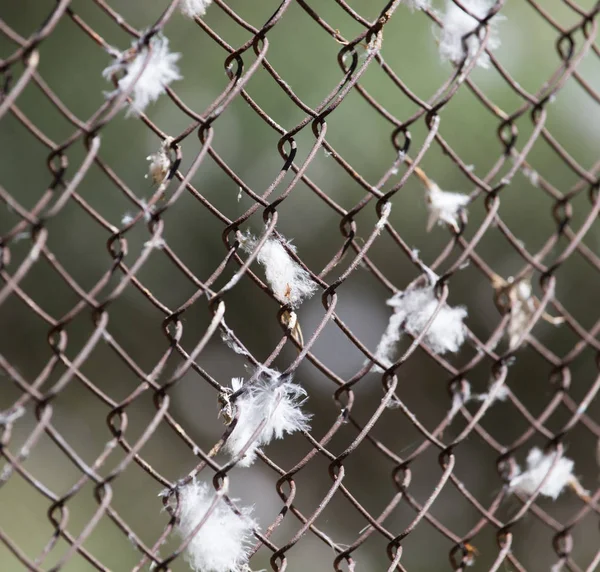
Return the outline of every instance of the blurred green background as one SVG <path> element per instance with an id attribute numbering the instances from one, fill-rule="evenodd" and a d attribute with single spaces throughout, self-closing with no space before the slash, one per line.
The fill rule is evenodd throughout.
<path id="1" fill-rule="evenodd" d="M 343 77 L 336 60 L 341 47 L 294 2 L 269 34 L 268 60 L 306 105 L 315 108 Z M 112 59 L 65 15 L 40 48 L 39 73 L 76 117 L 87 119 L 102 103 L 111 86 L 100 75 Z M 214 124 L 214 149 L 256 193 L 263 193 L 279 173 L 278 135 L 238 96 Z M 516 81 L 531 93 L 537 92 L 559 66 L 556 31 L 525 2 L 507 0 L 500 26 L 502 45 L 495 54 Z M 382 58 L 416 95 L 427 100 L 452 73 L 451 65 L 439 61 L 430 18 L 400 6 L 384 32 Z M 390 139 L 392 128 L 354 91 L 327 119 L 327 141 L 366 180 L 374 185 L 396 158 Z M 187 105 L 200 113 L 226 88 L 225 51 L 201 28 L 176 12 L 164 29 L 185 78 L 172 86 Z M 112 265 L 106 242 L 110 235 L 72 199 L 48 225 L 48 247 L 83 289 L 89 290 Z M 294 242 L 303 261 L 319 273 L 343 243 L 337 214 L 301 182 L 278 208 L 278 230 Z M 206 281 L 227 253 L 221 239 L 223 224 L 187 192 L 163 215 L 166 242 L 198 278 Z M 477 176 L 483 176 L 503 153 L 496 132 L 498 121 L 464 85 L 441 113 L 440 133 Z M 10 112 L 1 120 L 0 184 L 27 209 L 35 205 L 52 180 L 46 165 L 48 150 Z M 93 463 L 111 437 L 106 421 L 110 409 L 75 377 L 53 402 L 52 425 L 85 463 Z M 169 347 L 161 326 L 164 315 L 131 285 L 109 307 L 109 333 L 147 374 Z M 548 109 L 547 129 L 586 170 L 598 159 L 600 120 L 597 102 L 571 78 Z M 0 527 L 32 561 L 38 556 L 54 531 L 47 514 L 51 502 L 15 473 L 0 489 Z M 154 192 L 145 176 L 147 155 L 157 150 L 160 141 L 141 121 L 119 115 L 101 131 L 100 156 L 141 200 Z M 31 383 L 51 357 L 47 324 L 13 294 L 0 307 L 0 352 Z M 276 304 L 246 277 L 225 297 L 228 323 L 258 359 L 265 359 L 281 337 Z M 113 507 L 148 546 L 155 542 L 170 519 L 157 496 L 162 487 L 134 462 L 113 483 Z M 501 194 L 500 217 L 533 254 L 556 229 L 551 198 L 519 172 Z M 367 347 L 374 349 L 388 319 L 387 291 L 361 267 L 338 289 L 338 314 Z M 399 371 L 398 395 L 429 430 L 449 411 L 448 374 L 419 350 Z M 191 370 L 171 392 L 171 414 L 206 452 L 225 430 L 218 416 L 215 391 Z M 373 516 L 378 514 L 395 494 L 391 463 L 365 441 L 345 461 L 345 486 Z M 422 259 L 430 264 L 450 240 L 441 226 L 425 233 L 427 214 L 420 183 L 414 177 L 394 197 L 390 220 L 409 246 L 419 249 Z M 556 273 L 558 299 L 587 330 L 598 319 L 598 273 L 576 252 Z M 495 467 L 496 454 L 475 434 L 456 448 L 456 475 L 485 507 L 503 486 Z M 452 276 L 450 302 L 468 306 L 468 326 L 482 339 L 487 339 L 499 321 L 490 285 L 472 265 Z M 520 351 L 506 383 L 532 414 L 538 416 L 557 391 L 550 381 L 550 365 L 529 347 Z M 275 490 L 276 474 L 260 461 L 250 468 L 231 471 L 231 494 L 252 505 L 264 529 L 274 520 L 282 504 Z M 62 496 L 83 474 L 45 434 L 32 449 L 23 467 L 54 493 Z M 98 344 L 80 371 L 117 403 L 131 394 L 141 381 L 106 344 Z M 185 477 L 199 461 L 167 424 L 161 424 L 141 451 L 142 457 L 170 481 Z M 171 311 L 195 294 L 194 285 L 157 249 L 136 276 Z M 42 256 L 19 285 L 48 314 L 59 319 L 79 300 Z M 448 552 L 453 544 L 424 520 L 403 542 L 402 566 L 411 571 L 449 570 Z M 253 204 L 209 157 L 190 181 L 200 193 L 232 220 Z M 310 394 L 306 407 L 314 414 L 313 436 L 319 440 L 339 415 L 334 383 L 305 360 L 295 376 Z M 556 559 L 551 547 L 553 532 L 530 514 L 514 528 L 514 554 L 528 570 L 547 570 Z M 83 545 L 110 570 L 130 570 L 141 555 L 106 515 Z M 121 191 L 94 164 L 77 192 L 107 220 L 119 228 L 123 214 L 137 212 Z M 306 173 L 339 205 L 350 210 L 365 193 L 332 158 L 320 150 Z M 251 97 L 280 125 L 289 131 L 305 117 L 262 68 L 246 86 Z M 363 356 L 334 324 L 328 324 L 314 347 L 315 356 L 346 380 L 362 365 Z M 20 110 L 53 141 L 64 141 L 74 130 L 31 81 L 16 101 Z M 368 523 L 339 492 L 315 523 L 339 544 L 351 544 Z M 398 456 L 414 451 L 423 438 L 399 410 L 386 410 L 371 432 Z M 467 533 L 480 516 L 459 491 L 447 484 L 430 513 L 458 536 Z M 296 477 L 296 506 L 307 515 L 315 511 L 331 483 L 326 458 L 317 456 Z M 580 423 L 564 439 L 584 487 L 595 490 L 598 476 L 594 434 Z M 417 109 L 373 61 L 360 82 L 394 116 L 407 119 Z M 0 13 L 6 24 L 27 38 L 40 26 L 55 4 L 44 0 L 3 1 Z M 413 265 L 384 232 L 369 255 L 398 288 L 403 288 L 417 275 Z M 477 247 L 478 254 L 504 278 L 517 273 L 524 261 L 493 225 Z M 579 179 L 541 138 L 527 157 L 533 168 L 562 192 L 567 192 Z M 216 335 L 197 363 L 223 384 L 245 373 L 243 362 Z M 529 425 L 510 402 L 494 405 L 481 424 L 501 445 L 510 445 Z M 330 570 L 335 553 L 310 533 L 288 552 L 288 571 Z M 472 184 L 434 143 L 421 165 L 444 190 L 472 192 Z M 70 7 L 113 47 L 126 50 L 131 40 L 93 1 L 73 1 Z M 522 103 L 497 71 L 476 69 L 471 77 L 496 105 L 511 114 Z M 436 452 L 431 449 L 412 465 L 411 495 L 423 504 L 442 475 Z M 130 25 L 143 30 L 157 19 L 167 2 L 121 0 L 110 3 Z M 570 395 L 579 402 L 599 375 L 592 350 L 587 347 L 571 365 Z M 587 567 L 600 545 L 597 517 L 588 516 L 573 532 L 575 561 Z M 369 374 L 355 388 L 354 418 L 365 424 L 384 394 L 377 374 Z M 68 504 L 68 530 L 77 537 L 98 507 L 89 482 Z M 190 351 L 203 335 L 211 316 L 204 297 L 183 314 L 183 346 Z M 166 96 L 146 111 L 164 132 L 176 136 L 191 122 Z M 157 410 L 148 391 L 127 408 L 126 439 L 135 443 Z M 347 39 L 363 30 L 334 0 L 312 0 L 311 6 Z M 387 570 L 386 539 L 375 533 L 354 553 L 358 570 Z M 268 447 L 268 455 L 283 469 L 289 469 L 310 450 L 310 444 L 298 434 Z M 251 36 L 215 5 L 204 19 L 229 45 L 240 46 Z M 539 324 L 533 334 L 561 357 L 579 340 L 569 328 Z M 228 0 L 228 6 L 258 27 L 278 8 L 278 1 Z M 67 326 L 67 355 L 73 360 L 94 329 L 90 311 L 84 311 Z M 494 531 L 488 526 L 473 541 L 479 552 L 474 570 L 487 570 L 498 553 Z M 557 502 L 537 501 L 559 522 L 567 522 L 582 504 L 568 491 Z M 7 447 L 15 456 L 36 424 L 31 404 L 16 424 Z M 325 314 L 318 296 L 303 305 L 298 315 L 307 340 Z M 129 263 L 136 259 L 150 235 L 142 220 L 127 234 Z M 579 16 L 563 2 L 547 0 L 543 6 L 564 28 L 577 23 Z M 402 502 L 384 523 L 395 535 L 403 531 L 416 514 Z M 32 249 L 30 238 L 11 243 L 8 273 L 13 274 Z M 600 91 L 599 61 L 591 54 L 583 59 L 577 71 Z M 1 376 L 0 411 L 10 407 L 22 392 L 7 375 Z M 327 448 L 339 455 L 358 434 L 350 423 L 342 427 Z M 301 524 L 289 514 L 271 538 L 280 547 L 297 531 Z M 358 235 L 365 240 L 376 221 L 374 202 L 356 217 Z M 573 198 L 573 227 L 577 229 L 591 208 L 586 191 Z M 491 362 L 486 360 L 468 378 L 478 392 L 488 387 Z M 297 135 L 299 165 L 312 149 L 314 137 L 310 125 Z M 384 3 L 354 0 L 348 4 L 367 19 L 376 18 Z M 481 199 L 469 208 L 468 238 L 473 235 L 486 213 Z M 182 142 L 184 173 L 200 148 L 195 133 Z M 69 178 L 86 155 L 82 141 L 69 148 Z M 6 234 L 20 218 L 4 205 L 0 209 L 0 234 Z M 22 570 L 15 557 L 0 543 L 0 570 Z M 61 539 L 41 565 L 46 570 L 62 558 L 68 547 Z M 545 425 L 556 433 L 571 415 L 561 406 Z M 427 132 L 422 119 L 413 126 L 411 154 L 420 147 Z M 520 150 L 533 130 L 528 114 L 518 121 Z M 521 507 L 518 500 L 507 499 L 497 515 L 506 521 Z M 600 228 L 596 222 L 583 242 L 598 254 Z M 269 551 L 263 548 L 251 562 L 253 570 L 268 568 Z M 63 569 L 77 572 L 93 568 L 78 554 Z M 124 456 L 117 448 L 99 472 L 105 476 Z M 0 53 L 5 59 L 17 46 L 0 33 Z M 448 443 L 465 426 L 461 417 L 443 435 Z M 283 370 L 296 354 L 287 347 L 275 364 Z M 256 234 L 263 227 L 260 209 L 246 225 Z M 522 450 L 521 463 L 530 447 L 546 443 L 536 436 Z M 179 545 L 172 538 L 160 550 L 164 557 Z M 465 364 L 473 349 L 451 358 L 451 362 Z M 568 244 L 562 239 L 548 257 L 552 261 Z M 600 418 L 597 398 L 588 411 L 589 418 Z M 44 387 L 49 388 L 65 370 L 58 367 Z M 251 50 L 243 54 L 246 70 L 255 59 Z M 178 363 L 172 361 L 159 381 L 166 380 Z M 176 560 L 173 570 L 189 569 L 183 559 Z M 23 69 L 19 63 L 12 70 L 15 82 Z M 289 174 L 273 198 L 292 180 Z M 232 269 L 216 284 L 223 287 Z M 591 10 L 592 0 L 579 3 Z"/>

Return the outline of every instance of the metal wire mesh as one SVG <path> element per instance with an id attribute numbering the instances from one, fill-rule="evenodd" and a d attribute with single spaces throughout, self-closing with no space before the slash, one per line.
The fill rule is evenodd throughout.
<path id="1" fill-rule="evenodd" d="M 442 17 L 433 7 L 413 12 L 401 3 L 287 0 L 261 3 L 215 1 L 204 18 L 183 21 L 176 4 L 140 3 L 74 2 L 2 5 L 2 138 L 1 231 L 2 377 L 1 457 L 3 569 L 186 569 L 184 540 L 176 536 L 178 488 L 195 477 L 255 505 L 259 522 L 249 566 L 281 570 L 549 569 L 594 570 L 600 565 L 597 468 L 599 366 L 598 143 L 597 5 L 585 7 L 570 0 L 509 6 L 498 0 L 480 26 L 485 50 L 489 19 L 499 12 L 517 27 L 504 43 L 519 55 L 509 60 L 490 52 L 490 70 L 477 70 L 474 58 L 455 66 L 437 64 L 427 51 Z M 215 452 L 231 432 L 217 416 L 217 401 L 232 377 L 260 364 L 291 373 L 308 390 L 313 429 L 268 446 L 255 466 L 243 470 Z M 382 374 L 373 373 L 374 349 L 388 319 L 385 300 L 420 276 L 422 259 L 440 276 L 435 289 L 440 302 L 463 303 L 469 311 L 467 348 L 449 357 L 435 354 L 420 336 L 407 340 L 395 363 Z M 122 97 L 104 99 L 101 72 L 114 46 L 143 48 L 161 30 L 176 44 L 185 35 L 186 76 L 140 119 L 124 118 Z M 241 231 L 296 239 L 299 260 L 319 287 L 319 295 L 296 311 L 305 341 L 290 324 L 290 308 L 279 304 L 253 260 L 240 253 Z M 533 445 L 568 454 L 588 494 L 565 491 L 558 501 L 510 494 L 507 485 Z M 426 234 L 423 194 L 416 176 L 427 174 L 443 186 L 470 191 L 469 218 Z M 515 304 L 508 276 L 532 281 L 540 300 L 513 348 L 503 338 Z M 153 187 L 143 179 L 146 155 L 168 137 L 174 163 L 164 184 Z M 490 379 L 507 390 L 506 400 L 459 401 L 468 389 L 486 388 Z M 518 59 L 534 63 L 520 77 L 509 69 Z M 220 341 L 223 334 L 245 348 L 242 356 Z M 559 328 L 543 323 L 544 312 L 565 320 Z M 376 226 L 389 202 L 392 215 Z"/>

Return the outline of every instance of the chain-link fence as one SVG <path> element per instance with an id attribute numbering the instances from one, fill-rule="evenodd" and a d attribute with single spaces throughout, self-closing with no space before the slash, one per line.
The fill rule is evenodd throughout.
<path id="1" fill-rule="evenodd" d="M 259 570 L 571 570 L 599 570 L 600 360 L 598 183 L 600 115 L 598 4 L 570 0 L 512 1 L 229 0 L 168 2 L 35 0 L 3 3 L 0 40 L 2 81 L 0 155 L 1 468 L 0 559 L 2 570 Z"/>

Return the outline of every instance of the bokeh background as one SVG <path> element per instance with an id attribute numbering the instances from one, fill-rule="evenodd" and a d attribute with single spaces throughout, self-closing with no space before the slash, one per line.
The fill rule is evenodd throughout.
<path id="1" fill-rule="evenodd" d="M 267 59 L 305 104 L 315 109 L 344 76 L 336 60 L 341 46 L 296 3 L 292 2 L 268 36 Z M 39 74 L 75 116 L 85 121 L 102 105 L 111 86 L 101 75 L 112 59 L 66 15 L 39 47 Z M 213 147 L 242 180 L 259 195 L 271 185 L 284 164 L 277 147 L 280 136 L 239 96 L 215 120 Z M 529 1 L 508 0 L 501 11 L 499 62 L 525 91 L 537 93 L 562 63 L 555 45 L 560 35 Z M 381 56 L 415 95 L 427 101 L 453 73 L 453 66 L 439 59 L 432 18 L 401 5 L 385 27 Z M 390 139 L 393 128 L 353 89 L 327 119 L 327 143 L 373 186 L 398 158 Z M 184 78 L 171 86 L 186 105 L 201 114 L 226 87 L 225 51 L 203 28 L 176 11 L 164 27 Z M 57 216 L 47 220 L 47 248 L 84 290 L 89 290 L 112 265 L 107 231 L 71 198 Z M 304 263 L 318 274 L 343 245 L 339 215 L 301 181 L 278 207 L 278 230 L 295 244 Z M 162 214 L 165 241 L 199 280 L 207 280 L 228 253 L 221 237 L 225 225 L 188 191 Z M 441 112 L 440 133 L 474 174 L 483 178 L 505 151 L 497 133 L 500 122 L 464 84 Z M 0 121 L 0 185 L 28 210 L 42 197 L 53 179 L 46 165 L 49 152 L 10 111 Z M 600 101 L 571 77 L 546 106 L 548 131 L 583 169 L 590 170 L 599 157 Z M 91 465 L 113 436 L 107 425 L 108 406 L 75 376 L 53 401 L 52 427 L 85 464 Z M 170 345 L 162 327 L 165 315 L 131 283 L 109 307 L 108 332 L 147 375 Z M 4 471 L 0 491 L 0 527 L 33 562 L 53 536 L 48 499 L 19 473 Z M 120 113 L 101 130 L 99 156 L 140 200 L 148 200 L 155 190 L 146 177 L 148 155 L 158 150 L 159 138 L 140 120 Z M 0 353 L 31 384 L 52 357 L 48 324 L 13 292 L 0 307 Z M 265 360 L 282 337 L 277 303 L 246 277 L 225 296 L 227 322 L 257 359 Z M 535 253 L 558 228 L 552 212 L 555 201 L 520 171 L 501 193 L 500 217 L 530 253 Z M 151 547 L 170 520 L 157 495 L 163 487 L 136 463 L 130 463 L 112 484 L 112 506 L 143 541 Z M 389 291 L 362 265 L 339 286 L 336 312 L 369 349 L 374 350 L 387 322 Z M 420 349 L 398 371 L 398 396 L 426 428 L 433 429 L 450 410 L 449 373 Z M 216 391 L 192 369 L 169 391 L 171 415 L 205 453 L 225 431 L 217 412 Z M 373 516 L 379 514 L 396 492 L 392 462 L 365 440 L 344 460 L 344 485 Z M 412 176 L 394 197 L 390 221 L 406 243 L 430 265 L 450 242 L 451 232 L 440 226 L 426 233 L 427 210 L 420 182 Z M 555 271 L 557 298 L 586 331 L 596 323 L 600 300 L 598 270 L 577 251 Z M 550 363 L 529 345 L 518 351 L 506 381 L 514 395 L 535 418 L 559 392 Z M 451 276 L 450 302 L 468 307 L 468 327 L 486 341 L 501 320 L 489 281 L 471 264 Z M 488 506 L 504 485 L 495 466 L 499 455 L 474 433 L 456 448 L 456 475 L 483 506 Z M 229 472 L 232 496 L 252 505 L 264 530 L 283 506 L 274 486 L 278 475 L 264 462 Z M 83 474 L 46 433 L 30 449 L 22 466 L 52 493 L 63 496 Z M 99 343 L 79 370 L 94 386 L 118 403 L 143 382 L 106 343 Z M 18 286 L 49 316 L 59 319 L 80 300 L 42 254 Z M 141 457 L 170 482 L 187 476 L 200 460 L 168 424 L 161 423 L 141 451 Z M 186 302 L 198 288 L 157 249 L 136 277 L 171 312 Z M 254 204 L 209 156 L 190 180 L 198 193 L 233 221 Z M 584 487 L 594 492 L 598 486 L 596 447 L 600 406 L 597 398 L 563 440 Z M 454 544 L 423 519 L 403 542 L 402 566 L 409 571 L 451 570 L 447 554 Z M 333 395 L 338 386 L 306 359 L 294 374 L 310 395 L 305 407 L 313 414 L 312 435 L 320 440 L 341 413 Z M 109 570 L 131 570 L 142 558 L 134 543 L 104 514 L 83 545 Z M 114 226 L 121 229 L 123 215 L 140 211 L 96 164 L 77 188 L 77 194 Z M 552 547 L 553 531 L 530 512 L 514 528 L 513 552 L 527 570 L 547 570 L 558 558 Z M 308 166 L 307 175 L 340 207 L 350 210 L 367 192 L 322 148 Z M 310 351 L 339 377 L 347 380 L 361 368 L 365 357 L 331 321 Z M 245 88 L 273 120 L 289 131 L 306 116 L 260 66 Z M 65 141 L 75 130 L 31 81 L 15 101 L 21 113 L 53 142 Z M 368 522 L 338 491 L 314 523 L 341 546 L 352 543 Z M 415 450 L 424 439 L 407 417 L 397 409 L 384 411 L 370 433 L 401 458 Z M 318 455 L 296 475 L 296 506 L 305 514 L 313 513 L 332 484 L 326 456 Z M 394 116 L 405 120 L 418 109 L 373 60 L 359 82 Z M 479 513 L 453 485 L 446 485 L 429 513 L 460 537 L 479 519 Z M 369 257 L 400 290 L 419 275 L 407 255 L 383 232 L 369 251 Z M 524 259 L 493 224 L 475 249 L 494 271 L 506 278 L 523 269 Z M 566 194 L 581 178 L 539 137 L 526 159 L 538 174 Z M 527 430 L 531 422 L 509 401 L 493 405 L 480 425 L 506 448 Z M 24 38 L 34 34 L 56 5 L 46 0 L 2 2 L 1 19 Z M 244 362 L 216 334 L 196 363 L 222 384 L 247 373 Z M 289 571 L 333 569 L 334 549 L 309 532 L 287 554 Z M 132 39 L 96 2 L 74 0 L 69 7 L 115 48 L 126 50 Z M 469 193 L 473 184 L 434 142 L 420 165 L 444 189 Z M 494 67 L 473 70 L 470 77 L 495 105 L 510 115 L 524 103 Z M 439 452 L 431 447 L 411 464 L 410 495 L 423 504 L 440 480 Z M 572 529 L 574 561 L 589 571 L 600 544 L 597 507 Z M 595 348 L 588 345 L 569 366 L 569 396 L 578 404 L 599 375 Z M 353 418 L 363 424 L 370 419 L 384 394 L 380 375 L 370 372 L 354 388 Z M 144 30 L 157 20 L 168 2 L 115 0 L 109 4 L 134 28 Z M 311 7 L 347 40 L 365 30 L 336 0 L 312 0 Z M 192 121 L 166 95 L 146 110 L 150 120 L 171 136 L 181 133 Z M 203 336 L 212 315 L 203 296 L 183 314 L 182 346 L 190 351 Z M 90 482 L 68 501 L 68 531 L 78 536 L 98 507 Z M 581 338 L 569 327 L 539 323 L 532 334 L 558 357 L 566 355 Z M 267 447 L 267 456 L 287 471 L 313 448 L 305 436 L 295 435 Z M 127 406 L 126 438 L 133 444 L 157 412 L 149 390 Z M 215 4 L 203 20 L 231 46 L 240 46 L 252 36 Z M 387 570 L 386 538 L 375 533 L 353 554 L 359 570 Z M 260 27 L 280 5 L 276 0 L 227 0 L 227 5 L 252 25 Z M 73 360 L 94 330 L 91 310 L 84 310 L 64 327 L 69 339 L 64 354 Z M 535 502 L 559 523 L 567 523 L 584 504 L 568 490 L 555 502 L 543 498 Z M 16 456 L 37 423 L 32 402 L 4 440 L 6 449 Z M 472 542 L 479 552 L 473 569 L 488 570 L 498 553 L 495 529 L 488 525 Z M 542 9 L 566 30 L 583 19 L 569 2 L 546 0 Z M 305 340 L 309 338 L 326 313 L 318 295 L 298 310 Z M 5 246 L 11 253 L 3 272 L 12 275 L 33 248 L 27 232 Z M 127 265 L 136 260 L 151 234 L 143 219 L 127 232 Z M 414 509 L 402 501 L 384 522 L 387 529 L 399 535 L 414 518 Z M 576 67 L 579 75 L 600 92 L 598 55 L 591 50 Z M 0 378 L 0 410 L 8 409 L 23 392 L 5 370 Z M 342 453 L 359 433 L 351 423 L 343 425 L 326 447 L 335 455 Z M 588 192 L 573 196 L 571 227 L 577 230 L 592 209 Z M 355 217 L 358 242 L 367 238 L 377 220 L 373 202 Z M 485 391 L 493 362 L 486 357 L 467 377 L 475 391 Z M 271 537 L 276 546 L 284 545 L 301 526 L 289 513 Z M 470 206 L 465 238 L 472 237 L 486 214 L 482 195 Z M 296 135 L 298 165 L 306 158 L 316 139 L 309 124 Z M 194 132 L 182 142 L 181 173 L 186 172 L 201 146 Z M 346 3 L 370 22 L 376 19 L 385 3 L 353 0 Z M 562 404 L 542 424 L 558 434 L 573 414 Z M 86 154 L 82 140 L 67 149 L 69 179 Z M 5 235 L 21 218 L 4 203 L 0 207 L 0 234 Z M 62 538 L 38 566 L 51 569 L 69 549 Z M 517 120 L 519 151 L 534 129 L 530 112 Z M 24 569 L 13 554 L 0 542 L 0 569 L 7 571 Z M 412 152 L 420 148 L 428 131 L 422 118 L 411 127 Z M 496 514 L 506 523 L 523 503 L 508 496 Z M 595 221 L 582 242 L 598 257 L 600 228 Z M 124 457 L 123 449 L 116 447 L 98 473 L 106 476 Z M 514 455 L 522 465 L 530 446 L 548 444 L 537 432 Z M 77 553 L 61 570 L 83 571 L 95 568 Z M 297 354 L 289 343 L 274 362 L 283 371 Z M 270 551 L 263 547 L 251 561 L 252 569 L 269 568 Z M 466 425 L 460 414 L 442 436 L 448 444 Z M 263 228 L 262 207 L 242 227 L 258 234 Z M 0 32 L 0 56 L 7 58 L 18 46 Z M 469 348 L 447 359 L 460 368 L 476 351 Z M 543 261 L 549 265 L 569 242 L 562 238 Z M 352 262 L 350 253 L 326 280 L 329 284 Z M 66 370 L 60 365 L 41 388 L 49 389 Z M 179 546 L 171 537 L 159 551 L 164 558 Z M 158 381 L 167 379 L 179 362 L 174 356 Z M 10 68 L 13 85 L 24 69 L 19 62 Z M 216 283 L 221 288 L 234 273 L 233 264 Z M 190 569 L 181 557 L 171 564 L 173 571 Z M 390 189 L 406 170 L 403 165 L 384 188 Z M 256 58 L 251 49 L 243 54 L 246 70 Z M 584 12 L 594 8 L 591 0 L 577 3 Z M 584 37 L 580 31 L 573 35 L 580 50 Z M 105 293 L 123 276 L 116 271 Z M 292 181 L 289 173 L 273 199 Z"/>

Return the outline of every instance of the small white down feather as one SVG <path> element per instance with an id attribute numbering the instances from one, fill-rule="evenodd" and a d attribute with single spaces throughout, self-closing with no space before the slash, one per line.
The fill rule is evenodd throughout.
<path id="1" fill-rule="evenodd" d="M 235 408 L 238 412 L 237 423 L 226 441 L 225 449 L 233 458 L 243 453 L 242 457 L 238 462 L 238 466 L 248 466 L 253 463 L 260 448 L 267 445 L 274 439 L 281 439 L 287 434 L 310 429 L 309 423 L 310 417 L 300 408 L 306 399 L 306 391 L 300 386 L 293 383 L 290 376 L 283 377 L 273 370 L 267 370 L 245 390 L 235 402 Z M 243 388 L 243 378 L 232 378 L 232 388 L 234 392 Z"/>
<path id="2" fill-rule="evenodd" d="M 220 498 L 209 516 L 196 533 L 187 546 L 185 556 L 192 569 L 198 572 L 246 572 L 249 552 L 252 545 L 253 531 L 258 528 L 257 522 L 251 517 L 253 507 L 240 508 L 241 515 L 236 514 L 223 498 Z M 191 483 L 180 489 L 180 519 L 177 532 L 184 538 L 190 537 L 204 518 L 212 505 L 216 492 L 207 483 L 199 482 L 194 479 Z"/>
<path id="3" fill-rule="evenodd" d="M 160 33 L 151 38 L 149 43 L 150 47 L 144 46 L 136 53 L 129 50 L 120 54 L 114 63 L 110 65 L 103 71 L 103 76 L 110 81 L 116 73 L 125 72 L 117 81 L 118 89 L 106 94 L 107 98 L 112 98 L 131 89 L 130 96 L 132 101 L 126 115 L 138 115 L 143 113 L 148 104 L 154 102 L 165 92 L 165 88 L 173 81 L 183 79 L 176 64 L 181 54 L 169 52 L 169 40 Z M 132 45 L 132 49 L 137 50 L 138 45 L 136 40 Z"/>

